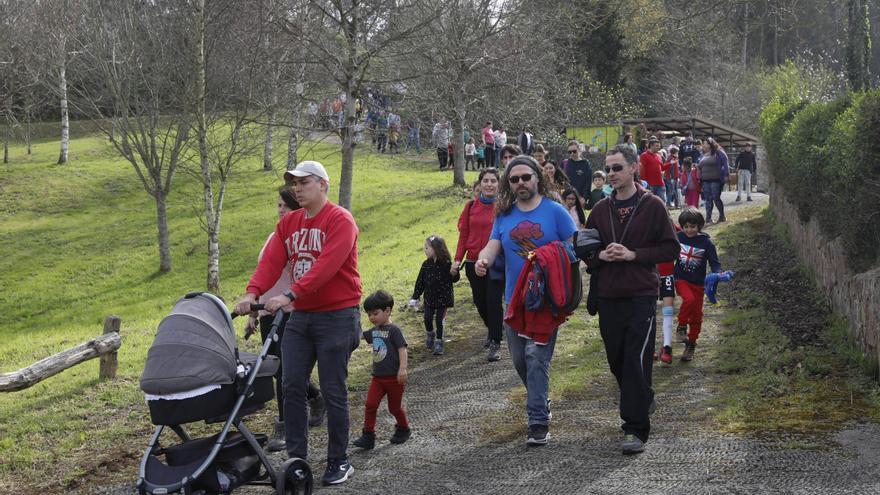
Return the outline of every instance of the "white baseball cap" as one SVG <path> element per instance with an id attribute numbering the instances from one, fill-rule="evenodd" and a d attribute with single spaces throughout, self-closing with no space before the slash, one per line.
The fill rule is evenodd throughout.
<path id="1" fill-rule="evenodd" d="M 285 176 L 290 175 L 296 177 L 305 177 L 313 175 L 325 180 L 329 183 L 330 179 L 326 170 L 322 164 L 316 161 L 302 161 L 296 165 L 295 169 L 286 171 Z"/>

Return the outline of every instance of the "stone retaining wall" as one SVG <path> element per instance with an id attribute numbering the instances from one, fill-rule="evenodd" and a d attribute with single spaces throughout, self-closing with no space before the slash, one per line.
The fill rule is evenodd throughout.
<path id="1" fill-rule="evenodd" d="M 845 262 L 846 255 L 839 239 L 828 239 L 821 230 L 817 221 L 812 218 L 806 225 L 800 221 L 796 207 L 786 199 L 783 188 L 771 181 L 770 203 L 773 216 L 787 227 L 792 242 L 801 259 L 812 271 L 820 289 L 831 303 L 833 310 L 847 319 L 850 333 L 860 346 L 865 356 L 875 364 L 880 362 L 880 291 L 880 267 L 856 275 L 849 271 Z"/>

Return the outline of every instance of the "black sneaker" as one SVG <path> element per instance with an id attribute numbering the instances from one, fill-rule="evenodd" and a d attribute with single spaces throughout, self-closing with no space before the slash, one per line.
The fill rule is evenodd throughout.
<path id="1" fill-rule="evenodd" d="M 529 432 L 527 440 L 527 445 L 532 446 L 541 446 L 547 444 L 550 436 L 548 425 L 535 424 L 529 426 Z"/>
<path id="2" fill-rule="evenodd" d="M 489 350 L 487 356 L 487 362 L 493 362 L 501 360 L 500 353 L 500 344 L 492 341 L 489 347 Z"/>
<path id="3" fill-rule="evenodd" d="M 444 354 L 444 343 L 442 339 L 438 338 L 439 339 L 435 339 L 434 344 L 433 351 L 433 355 L 439 356 Z"/>
<path id="4" fill-rule="evenodd" d="M 394 434 L 389 441 L 393 444 L 401 444 L 405 442 L 410 438 L 411 434 L 411 428 L 403 428 L 396 425 Z"/>
<path id="5" fill-rule="evenodd" d="M 622 453 L 625 455 L 631 455 L 640 453 L 644 451 L 645 447 L 643 442 L 633 434 L 626 434 L 621 444 Z"/>
<path id="6" fill-rule="evenodd" d="M 343 459 L 339 460 L 335 459 L 329 459 L 326 471 L 322 479 L 322 481 L 325 486 L 339 484 L 345 482 L 353 475 L 354 471 L 353 467 L 347 459 Z"/>
<path id="7" fill-rule="evenodd" d="M 308 425 L 311 427 L 316 427 L 322 425 L 326 409 L 325 402 L 322 395 L 318 395 L 317 397 L 309 400 L 309 414 Z"/>
<path id="8" fill-rule="evenodd" d="M 747 197 L 747 201 L 749 202 L 753 201 L 751 197 L 749 197 L 751 196 Z"/>
<path id="9" fill-rule="evenodd" d="M 435 333 L 433 332 L 426 332 L 426 339 L 425 344 L 428 350 L 433 350 L 435 341 Z"/>
<path id="10" fill-rule="evenodd" d="M 286 446 L 285 435 L 285 429 L 284 422 L 276 420 L 272 436 L 266 446 L 266 451 L 271 452 L 278 452 L 284 450 Z"/>
<path id="11" fill-rule="evenodd" d="M 375 446 L 375 432 L 363 430 L 361 437 L 360 437 L 352 442 L 353 446 L 366 450 L 372 450 Z"/>

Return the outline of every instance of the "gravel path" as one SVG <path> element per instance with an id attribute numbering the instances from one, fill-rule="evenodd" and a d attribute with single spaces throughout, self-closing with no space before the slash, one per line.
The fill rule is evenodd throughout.
<path id="1" fill-rule="evenodd" d="M 707 306 L 702 342 L 692 363 L 655 367 L 654 378 L 659 406 L 653 418 L 653 431 L 645 453 L 632 457 L 621 456 L 616 383 L 608 371 L 586 386 L 580 397 L 563 397 L 554 401 L 550 445 L 533 449 L 525 446 L 524 394 L 505 350 L 499 363 L 486 363 L 479 330 L 464 331 L 452 321 L 452 338 L 444 357 L 427 359 L 411 371 L 406 400 L 415 434 L 406 444 L 394 446 L 387 442 L 393 431 L 393 418 L 382 408 L 379 415 L 377 449 L 367 452 L 350 449 L 355 476 L 342 486 L 315 489 L 319 493 L 356 494 L 622 494 L 635 493 L 742 494 L 765 493 L 794 494 L 880 494 L 880 426 L 856 424 L 843 431 L 809 438 L 746 438 L 718 433 L 713 424 L 712 400 L 716 392 L 712 353 L 717 352 L 719 324 L 724 308 Z M 318 482 L 324 468 L 326 429 L 312 429 L 310 455 Z M 353 438 L 361 425 L 364 391 L 357 391 L 351 405 Z M 132 485 L 99 488 L 99 494 L 134 494 Z M 245 487 L 234 493 L 256 495 L 275 493 L 267 488 Z M 459 314 L 474 309 L 462 303 Z M 753 195 L 758 202 L 767 200 L 765 195 Z M 276 455 L 272 459 L 280 464 L 284 456 Z M 413 343 L 413 352 L 425 352 Z M 797 445 L 823 445 L 821 449 Z M 675 357 L 682 351 L 677 343 Z"/>

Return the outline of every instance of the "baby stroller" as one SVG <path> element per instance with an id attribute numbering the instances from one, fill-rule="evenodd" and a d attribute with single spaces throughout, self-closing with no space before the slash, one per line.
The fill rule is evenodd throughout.
<path id="1" fill-rule="evenodd" d="M 263 450 L 268 436 L 252 433 L 243 423 L 242 418 L 263 408 L 274 396 L 272 378 L 279 366 L 278 358 L 268 355 L 269 345 L 276 340 L 282 313 L 277 311 L 271 330 L 258 355 L 238 351 L 232 319 L 237 315 L 229 313 L 220 298 L 208 293 L 190 293 L 178 301 L 169 315 L 163 319 L 149 352 L 140 385 L 146 397 L 152 423 L 157 426 L 142 459 L 137 486 L 140 495 L 158 495 L 171 493 L 198 494 L 229 493 L 243 484 L 273 485 L 279 494 L 311 494 L 313 480 L 309 465 L 303 459 L 289 458 L 276 473 Z M 203 420 L 206 424 L 223 423 L 221 431 L 213 436 L 192 439 L 181 425 Z M 180 438 L 180 443 L 166 447 L 160 446 L 159 437 L 167 426 Z M 262 309 L 262 305 L 252 305 L 253 310 Z"/>

